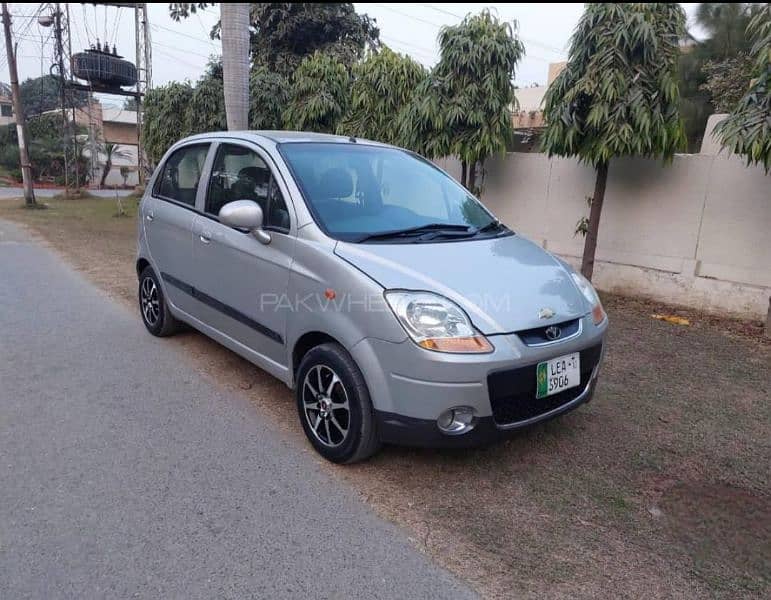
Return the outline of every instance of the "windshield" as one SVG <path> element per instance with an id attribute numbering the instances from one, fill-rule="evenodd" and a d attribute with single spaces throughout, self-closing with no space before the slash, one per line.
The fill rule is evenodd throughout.
<path id="1" fill-rule="evenodd" d="M 360 241 L 407 230 L 420 230 L 428 225 L 436 236 L 446 227 L 452 231 L 465 230 L 472 232 L 489 227 L 497 221 L 482 205 L 461 186 L 429 162 L 404 150 L 353 143 L 309 143 L 287 143 L 280 145 L 280 151 L 291 168 L 317 221 L 330 236 L 344 241 Z"/>

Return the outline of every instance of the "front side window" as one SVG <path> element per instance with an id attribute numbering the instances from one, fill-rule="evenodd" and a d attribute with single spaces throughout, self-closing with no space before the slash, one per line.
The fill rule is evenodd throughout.
<path id="1" fill-rule="evenodd" d="M 280 145 L 280 151 L 290 166 L 317 221 L 331 237 L 346 241 L 373 240 L 379 236 L 429 227 L 432 237 L 438 232 L 446 230 L 448 236 L 472 236 L 498 222 L 468 191 L 429 162 L 404 150 L 361 144 L 313 143 L 287 143 Z"/>
<path id="2" fill-rule="evenodd" d="M 252 200 L 262 207 L 264 219 L 264 226 L 281 230 L 289 230 L 289 216 L 285 202 L 268 166 L 258 154 L 248 148 L 233 144 L 221 144 L 218 150 L 209 183 L 205 209 L 206 213 L 217 216 L 223 205 L 236 200 Z"/>
<path id="3" fill-rule="evenodd" d="M 195 206 L 197 190 L 208 151 L 209 145 L 198 145 L 186 146 L 174 152 L 165 163 L 156 191 L 157 195 L 191 206 Z"/>

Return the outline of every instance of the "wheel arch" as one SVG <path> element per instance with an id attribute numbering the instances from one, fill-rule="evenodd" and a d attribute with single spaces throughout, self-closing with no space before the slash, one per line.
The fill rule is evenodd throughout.
<path id="1" fill-rule="evenodd" d="M 305 333 L 298 338 L 293 345 L 291 357 L 292 357 L 292 381 L 296 385 L 296 374 L 303 357 L 313 348 L 325 343 L 334 343 L 343 346 L 339 341 L 332 336 L 322 331 L 311 331 Z"/>
<path id="2" fill-rule="evenodd" d="M 139 257 L 136 262 L 136 269 L 137 277 L 139 277 L 144 269 L 149 266 L 150 266 L 150 262 L 144 257 Z"/>

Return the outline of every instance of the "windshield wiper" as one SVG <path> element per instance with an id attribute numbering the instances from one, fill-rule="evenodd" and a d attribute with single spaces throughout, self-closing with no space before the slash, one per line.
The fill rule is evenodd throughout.
<path id="1" fill-rule="evenodd" d="M 365 235 L 355 240 L 358 243 L 368 241 L 394 239 L 405 237 L 417 236 L 426 233 L 438 231 L 446 231 L 451 235 L 456 232 L 463 233 L 470 232 L 475 235 L 476 231 L 472 226 L 459 224 L 437 223 L 432 223 L 424 225 L 402 229 L 388 231 Z"/>
<path id="2" fill-rule="evenodd" d="M 506 226 L 502 223 L 496 219 L 494 219 L 489 223 L 476 231 L 475 233 L 486 233 L 488 232 L 506 228 Z"/>

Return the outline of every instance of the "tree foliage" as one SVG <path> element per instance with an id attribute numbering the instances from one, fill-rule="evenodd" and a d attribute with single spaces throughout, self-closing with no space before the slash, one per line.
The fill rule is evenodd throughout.
<path id="1" fill-rule="evenodd" d="M 484 161 L 488 156 L 505 152 L 506 144 L 512 134 L 512 121 L 511 108 L 517 106 L 513 84 L 516 66 L 524 54 L 524 46 L 515 34 L 516 24 L 502 22 L 487 9 L 478 14 L 466 17 L 459 25 L 443 27 L 439 35 L 441 58 L 437 66 L 437 77 L 444 82 L 448 124 L 453 130 L 451 151 L 470 165 Z"/>
<path id="2" fill-rule="evenodd" d="M 676 63 L 679 51 L 678 42 L 684 31 L 684 12 L 678 4 L 652 3 L 590 3 L 587 7 L 571 40 L 567 65 L 551 84 L 544 98 L 544 115 L 547 125 L 542 141 L 543 149 L 550 155 L 575 156 L 594 165 L 606 163 L 614 156 L 630 155 L 671 157 L 684 143 L 683 125 L 678 113 L 679 97 L 676 75 Z"/>
<path id="3" fill-rule="evenodd" d="M 59 79 L 51 75 L 45 75 L 40 77 L 27 79 L 20 84 L 20 92 L 26 117 L 38 115 L 44 112 L 61 108 Z M 84 106 L 88 100 L 87 92 L 75 90 L 66 90 L 66 100 L 67 106 Z"/>
<path id="4" fill-rule="evenodd" d="M 254 65 L 263 66 L 286 77 L 290 77 L 303 59 L 319 51 L 335 57 L 341 63 L 351 66 L 362 57 L 366 49 L 377 49 L 380 45 L 378 28 L 374 20 L 367 16 L 357 14 L 352 3 L 251 3 L 250 8 L 251 40 L 251 58 Z M 174 3 L 169 5 L 170 16 L 177 21 L 206 8 L 211 3 L 200 3 L 188 4 Z M 217 22 L 210 34 L 212 38 L 220 38 L 221 26 Z"/>
<path id="5" fill-rule="evenodd" d="M 771 4 L 766 4 L 764 8 L 757 13 L 748 26 L 747 35 L 753 42 L 750 54 L 754 61 L 753 70 L 754 78 L 749 89 L 744 95 L 727 119 L 718 124 L 715 132 L 723 144 L 734 152 L 746 157 L 748 164 L 759 163 L 763 165 L 767 173 L 771 170 Z"/>
<path id="6" fill-rule="evenodd" d="M 186 130 L 191 134 L 227 130 L 223 79 L 221 62 L 216 61 L 210 61 L 206 72 L 195 85 L 190 101 L 185 110 Z"/>
<path id="7" fill-rule="evenodd" d="M 193 87 L 188 83 L 173 82 L 163 86 L 156 87 L 148 91 L 145 100 L 144 125 L 142 129 L 142 146 L 151 164 L 156 164 L 170 146 L 180 139 L 190 134 L 187 117 L 187 108 L 191 103 L 194 92 Z"/>
<path id="8" fill-rule="evenodd" d="M 371 139 L 397 145 L 402 142 L 396 117 L 410 100 L 427 75 L 427 69 L 409 57 L 397 53 L 386 47 L 382 47 L 378 52 L 372 53 L 362 62 L 354 66 L 349 110 L 338 127 L 338 133 Z"/>
<path id="9" fill-rule="evenodd" d="M 711 98 L 711 102 L 717 112 L 730 112 L 736 105 L 747 90 L 751 82 L 753 61 L 747 54 L 740 53 L 736 56 L 716 61 L 708 61 L 701 69 L 706 78 L 706 82 L 698 89 L 708 92 Z"/>
<path id="10" fill-rule="evenodd" d="M 284 113 L 284 124 L 290 129 L 328 133 L 334 133 L 340 120 L 346 112 L 349 98 L 350 77 L 347 67 L 332 56 L 319 52 L 303 60 L 295 71 L 290 88 L 288 104 Z"/>
<path id="11" fill-rule="evenodd" d="M 304 59 L 318 51 L 334 57 L 337 61 L 349 66 L 362 57 L 366 49 L 379 47 L 379 31 L 374 21 L 366 15 L 357 14 L 352 3 L 254 3 L 251 8 L 252 42 L 252 56 L 254 62 L 289 77 Z"/>
<path id="12" fill-rule="evenodd" d="M 250 101 L 249 124 L 250 129 L 261 130 L 281 129 L 283 125 L 283 111 L 287 104 L 289 91 L 289 82 L 283 75 L 273 72 L 262 66 L 252 67 L 250 78 Z"/>
<path id="13" fill-rule="evenodd" d="M 581 270 L 588 279 L 592 278 L 600 219 L 604 198 L 610 159 L 617 156 L 632 155 L 669 158 L 685 144 L 684 128 L 679 113 L 679 95 L 676 70 L 680 40 L 684 35 L 685 15 L 679 4 L 653 3 L 589 3 L 571 39 L 567 64 L 549 87 L 544 99 L 545 131 L 542 138 L 542 149 L 550 155 L 573 156 L 596 167 L 595 191 L 591 199 Z"/>
<path id="14" fill-rule="evenodd" d="M 63 120 L 59 111 L 29 118 L 27 124 L 27 131 L 30 142 L 28 148 L 32 170 L 33 180 L 51 180 L 60 185 L 67 179 L 70 184 L 74 184 L 76 170 L 80 176 L 79 185 L 84 185 L 88 178 L 88 162 L 83 155 L 83 145 L 77 142 L 77 134 L 83 132 L 84 127 L 75 132 L 76 136 L 74 144 L 72 138 L 68 138 L 66 149 L 62 133 Z M 13 124 L 0 127 L 0 164 L 15 179 L 20 181 L 22 177 L 19 161 L 17 127 Z M 69 158 L 68 177 L 65 179 L 65 169 L 64 158 L 65 150 Z M 77 163 L 77 170 L 72 154 L 73 145 L 75 149 L 75 159 Z"/>
<path id="15" fill-rule="evenodd" d="M 399 122 L 402 144 L 428 157 L 453 154 L 472 167 L 468 187 L 473 188 L 473 166 L 495 153 L 504 152 L 512 131 L 511 110 L 516 104 L 512 82 L 517 64 L 525 51 L 515 32 L 516 24 L 502 23 L 490 11 L 486 10 L 477 15 L 470 15 L 457 25 L 443 28 L 439 34 L 440 59 L 430 75 L 421 82 L 408 106 L 402 111 Z"/>
<path id="16" fill-rule="evenodd" d="M 706 34 L 703 40 L 698 40 L 689 34 L 683 37 L 684 45 L 680 54 L 678 68 L 681 99 L 680 111 L 684 121 L 689 150 L 698 151 L 709 115 L 716 111 L 715 101 L 707 85 L 710 71 L 704 69 L 708 62 L 717 63 L 736 57 L 740 53 L 747 54 L 750 49 L 750 42 L 745 34 L 745 29 L 759 5 L 752 3 L 703 3 L 698 6 L 695 16 L 695 23 Z"/>

